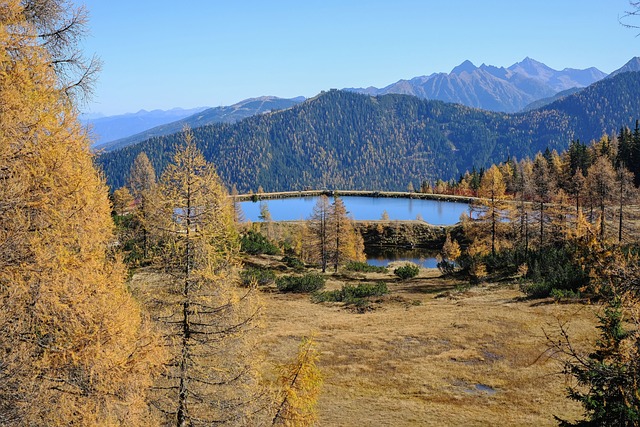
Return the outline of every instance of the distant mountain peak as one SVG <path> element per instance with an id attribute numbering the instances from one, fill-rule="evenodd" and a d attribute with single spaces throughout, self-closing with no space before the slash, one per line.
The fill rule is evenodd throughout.
<path id="1" fill-rule="evenodd" d="M 474 72 L 477 68 L 471 61 L 467 60 L 466 60 L 457 66 L 452 69 L 451 74 L 455 74 L 458 75 L 464 72 L 470 73 Z"/>
<path id="2" fill-rule="evenodd" d="M 551 73 L 558 72 L 545 64 L 538 61 L 527 56 L 523 60 L 507 68 L 514 73 L 520 73 L 532 77 L 536 78 L 549 75 Z"/>
<path id="3" fill-rule="evenodd" d="M 633 57 L 633 58 L 620 68 L 612 72 L 608 77 L 612 77 L 618 74 L 625 72 L 636 71 L 640 71 L 640 57 Z"/>

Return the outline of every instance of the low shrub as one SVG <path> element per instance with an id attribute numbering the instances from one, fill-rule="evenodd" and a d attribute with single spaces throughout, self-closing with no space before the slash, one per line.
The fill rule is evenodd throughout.
<path id="1" fill-rule="evenodd" d="M 526 278 L 534 283 L 523 286 L 522 289 L 528 296 L 536 298 L 543 298 L 551 295 L 552 290 L 576 292 L 582 288 L 588 286 L 590 281 L 588 273 L 583 268 L 579 260 L 574 257 L 570 251 L 570 248 L 565 247 L 563 248 L 547 248 L 531 253 L 527 263 L 527 273 Z"/>
<path id="2" fill-rule="evenodd" d="M 353 305 L 357 308 L 364 308 L 369 307 L 370 303 L 368 298 L 373 297 L 382 296 L 390 292 L 385 282 L 379 282 L 374 284 L 368 283 L 359 284 L 355 286 L 351 285 L 344 285 L 341 289 L 337 290 L 321 292 L 316 292 L 312 297 L 312 302 L 342 302 L 348 305 Z"/>
<path id="3" fill-rule="evenodd" d="M 276 285 L 279 291 L 283 292 L 302 293 L 308 293 L 317 291 L 323 288 L 326 280 L 325 277 L 319 274 L 309 274 L 302 276 L 287 276 L 279 277 L 276 281 Z"/>
<path id="4" fill-rule="evenodd" d="M 281 261 L 287 265 L 287 266 L 296 270 L 301 270 L 305 268 L 305 266 L 303 262 L 297 258 L 293 256 L 288 255 L 283 257 Z"/>
<path id="5" fill-rule="evenodd" d="M 365 262 L 357 262 L 353 261 L 346 264 L 345 269 L 349 271 L 359 272 L 372 273 L 387 273 L 388 271 L 387 267 L 383 267 L 370 265 Z"/>
<path id="6" fill-rule="evenodd" d="M 240 242 L 242 251 L 248 254 L 255 255 L 263 254 L 272 255 L 277 255 L 281 253 L 279 248 L 274 244 L 265 236 L 259 232 L 252 230 L 250 230 L 240 238 Z"/>
<path id="7" fill-rule="evenodd" d="M 241 282 L 243 286 L 249 286 L 253 283 L 259 286 L 266 286 L 275 282 L 276 278 L 275 274 L 272 270 L 260 268 L 248 268 L 240 272 Z"/>
<path id="8" fill-rule="evenodd" d="M 528 296 L 534 298 L 544 298 L 550 295 L 552 289 L 548 283 L 544 282 L 527 282 L 529 283 L 524 283 L 520 285 L 520 290 Z"/>
<path id="9" fill-rule="evenodd" d="M 577 299 L 581 298 L 581 294 L 579 291 L 567 290 L 556 289 L 552 289 L 550 295 L 556 300 Z"/>
<path id="10" fill-rule="evenodd" d="M 452 261 L 442 259 L 437 263 L 437 267 L 441 272 L 441 273 L 445 275 L 449 275 L 453 274 L 456 270 L 456 263 Z"/>
<path id="11" fill-rule="evenodd" d="M 379 282 L 374 284 L 368 283 L 359 284 L 355 286 L 351 285 L 345 285 L 339 290 L 320 292 L 315 293 L 312 299 L 316 302 L 344 302 L 350 304 L 354 303 L 358 300 L 370 297 L 380 296 L 390 293 L 385 282 Z"/>
<path id="12" fill-rule="evenodd" d="M 418 266 L 414 264 L 406 264 L 406 265 L 399 267 L 394 270 L 394 274 L 402 280 L 410 279 L 418 275 L 420 270 Z"/>

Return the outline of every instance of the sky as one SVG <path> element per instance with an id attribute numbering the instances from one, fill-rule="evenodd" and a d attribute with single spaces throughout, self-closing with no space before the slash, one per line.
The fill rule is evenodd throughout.
<path id="1" fill-rule="evenodd" d="M 509 66 L 529 56 L 555 69 L 595 67 L 606 73 L 616 70 L 635 56 L 640 56 L 640 29 L 625 28 L 619 21 L 630 8 L 629 0 L 548 0 L 526 1 L 501 0 L 199 0 L 71 0 L 78 5 L 85 5 L 90 15 L 89 33 L 82 46 L 87 55 L 97 55 L 104 63 L 93 98 L 84 111 L 112 115 L 145 110 L 231 105 L 247 98 L 270 95 L 288 98 L 299 96 L 311 97 L 330 88 L 386 86 L 397 81 L 438 72 L 447 72 L 467 59 L 477 65 Z M 624 21 L 640 26 L 640 17 Z"/>

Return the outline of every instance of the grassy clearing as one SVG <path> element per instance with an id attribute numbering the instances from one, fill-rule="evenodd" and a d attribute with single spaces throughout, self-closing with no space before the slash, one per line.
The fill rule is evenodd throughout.
<path id="1" fill-rule="evenodd" d="M 571 319 L 570 330 L 580 344 L 594 331 L 594 309 L 589 306 L 525 300 L 517 285 L 501 286 L 486 285 L 458 293 L 461 283 L 440 278 L 438 271 L 422 269 L 418 277 L 405 282 L 396 281 L 392 274 L 369 274 L 353 277 L 346 275 L 329 276 L 326 289 L 340 289 L 343 285 L 362 280 L 372 282 L 386 279 L 391 293 L 376 311 L 356 314 L 336 304 L 312 304 L 307 296 L 270 293 L 264 295 L 266 329 L 262 339 L 266 359 L 275 363 L 293 353 L 301 337 L 314 332 L 321 355 L 320 365 L 325 381 L 319 407 L 321 425 L 333 426 L 500 425 L 555 425 L 553 414 L 570 419 L 581 416 L 581 407 L 564 397 L 565 377 L 558 375 L 562 367 L 557 361 L 544 356 L 546 345 L 544 331 L 556 331 L 558 322 Z"/>
<path id="2" fill-rule="evenodd" d="M 462 283 L 441 278 L 438 271 L 421 269 L 416 278 L 401 282 L 390 273 L 355 273 L 327 274 L 326 290 L 334 290 L 364 282 L 386 282 L 390 292 L 373 311 L 357 314 L 336 303 L 313 304 L 308 294 L 281 294 L 272 287 L 263 292 L 264 330 L 260 331 L 258 345 L 264 350 L 266 376 L 271 375 L 272 366 L 294 356 L 301 337 L 314 333 L 321 356 L 319 365 L 325 380 L 319 403 L 320 426 L 396 426 L 555 425 L 553 414 L 570 419 L 581 416 L 581 407 L 565 398 L 565 378 L 559 374 L 562 367 L 557 361 L 544 356 L 547 341 L 543 333 L 558 331 L 558 322 L 570 321 L 569 330 L 579 348 L 594 334 L 594 313 L 597 307 L 574 304 L 558 304 L 545 300 L 525 300 L 517 285 L 485 285 L 468 289 Z M 262 257 L 250 259 L 253 265 L 283 268 L 278 257 Z M 148 289 L 144 272 L 134 275 L 131 286 L 135 289 Z"/>

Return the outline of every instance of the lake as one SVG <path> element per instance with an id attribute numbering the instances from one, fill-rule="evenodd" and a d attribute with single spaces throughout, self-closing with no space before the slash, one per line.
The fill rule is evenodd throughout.
<path id="1" fill-rule="evenodd" d="M 349 216 L 356 220 L 380 220 L 385 210 L 390 220 L 410 220 L 421 219 L 430 224 L 437 225 L 452 225 L 458 222 L 461 214 L 468 211 L 469 207 L 467 203 L 421 199 L 378 197 L 358 196 L 346 196 L 341 197 L 347 209 Z M 259 221 L 260 209 L 261 204 L 266 205 L 274 221 L 306 220 L 310 216 L 317 201 L 318 197 L 300 197 L 292 198 L 265 200 L 257 202 L 247 201 L 239 203 L 246 220 L 254 222 Z"/>

